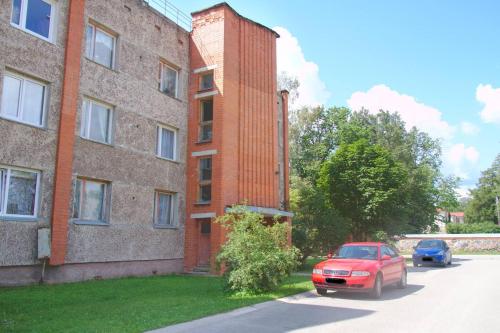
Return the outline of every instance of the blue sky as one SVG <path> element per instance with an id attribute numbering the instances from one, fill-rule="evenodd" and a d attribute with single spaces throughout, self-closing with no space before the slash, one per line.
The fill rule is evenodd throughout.
<path id="1" fill-rule="evenodd" d="M 462 175 L 464 188 L 474 186 L 480 171 L 490 166 L 494 158 L 500 151 L 500 55 L 500 27 L 498 16 L 500 12 L 500 1 L 430 0 L 408 1 L 395 0 L 294 1 L 235 0 L 228 3 L 241 14 L 270 27 L 278 27 L 283 37 L 278 43 L 278 67 L 299 77 L 302 83 L 301 100 L 306 104 L 320 104 L 341 106 L 406 109 L 393 111 L 405 112 L 403 119 L 443 140 L 444 154 L 444 173 Z M 173 4 L 187 13 L 213 5 L 213 1 L 172 0 Z"/>

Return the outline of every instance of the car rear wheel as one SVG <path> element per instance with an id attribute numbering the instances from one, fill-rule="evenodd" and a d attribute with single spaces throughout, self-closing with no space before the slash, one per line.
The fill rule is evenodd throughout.
<path id="1" fill-rule="evenodd" d="M 327 289 L 320 288 L 316 288 L 317 293 L 320 295 L 326 295 L 327 293 Z"/>
<path id="2" fill-rule="evenodd" d="M 413 261 L 413 265 L 414 267 L 418 267 L 420 265 L 415 261 Z"/>
<path id="3" fill-rule="evenodd" d="M 400 280 L 397 285 L 397 287 L 401 289 L 405 289 L 407 286 L 407 271 L 403 269 Z"/>
<path id="4" fill-rule="evenodd" d="M 448 264 L 449 265 L 453 264 L 452 263 L 452 257 L 450 254 L 450 258 Z"/>
<path id="5" fill-rule="evenodd" d="M 373 289 L 372 289 L 371 293 L 371 297 L 375 299 L 379 299 L 382 295 L 382 278 L 380 274 L 378 274 L 374 283 Z"/>

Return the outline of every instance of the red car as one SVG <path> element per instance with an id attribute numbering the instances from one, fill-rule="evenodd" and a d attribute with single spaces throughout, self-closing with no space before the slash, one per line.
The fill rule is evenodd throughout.
<path id="1" fill-rule="evenodd" d="M 407 285 L 407 268 L 404 258 L 397 253 L 392 247 L 384 243 L 372 242 L 361 242 L 357 243 L 348 243 L 341 246 L 334 257 L 319 263 L 314 267 L 312 275 L 312 281 L 319 295 L 325 295 L 328 290 L 337 290 L 361 292 L 369 292 L 375 298 L 379 298 L 382 293 L 382 287 L 391 284 L 397 284 L 399 288 L 405 288 Z"/>

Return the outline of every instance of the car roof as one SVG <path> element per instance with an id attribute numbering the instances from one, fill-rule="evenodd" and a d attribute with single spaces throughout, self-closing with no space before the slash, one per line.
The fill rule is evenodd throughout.
<path id="1" fill-rule="evenodd" d="M 377 242 L 349 242 L 351 243 L 346 243 L 342 245 L 345 246 L 353 246 L 360 245 L 371 246 L 375 246 L 386 245 L 385 243 Z"/>

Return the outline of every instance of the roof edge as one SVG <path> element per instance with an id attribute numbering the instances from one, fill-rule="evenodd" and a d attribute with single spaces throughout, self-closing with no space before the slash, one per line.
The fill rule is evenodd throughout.
<path id="1" fill-rule="evenodd" d="M 219 3 L 214 5 L 197 11 L 192 12 L 191 15 L 192 17 L 207 11 L 221 7 L 226 7 L 231 10 L 234 14 L 242 19 L 254 24 L 267 30 L 271 32 L 278 38 L 280 38 L 280 35 L 274 30 L 262 24 L 248 18 L 240 14 L 226 2 L 221 2 Z"/>

